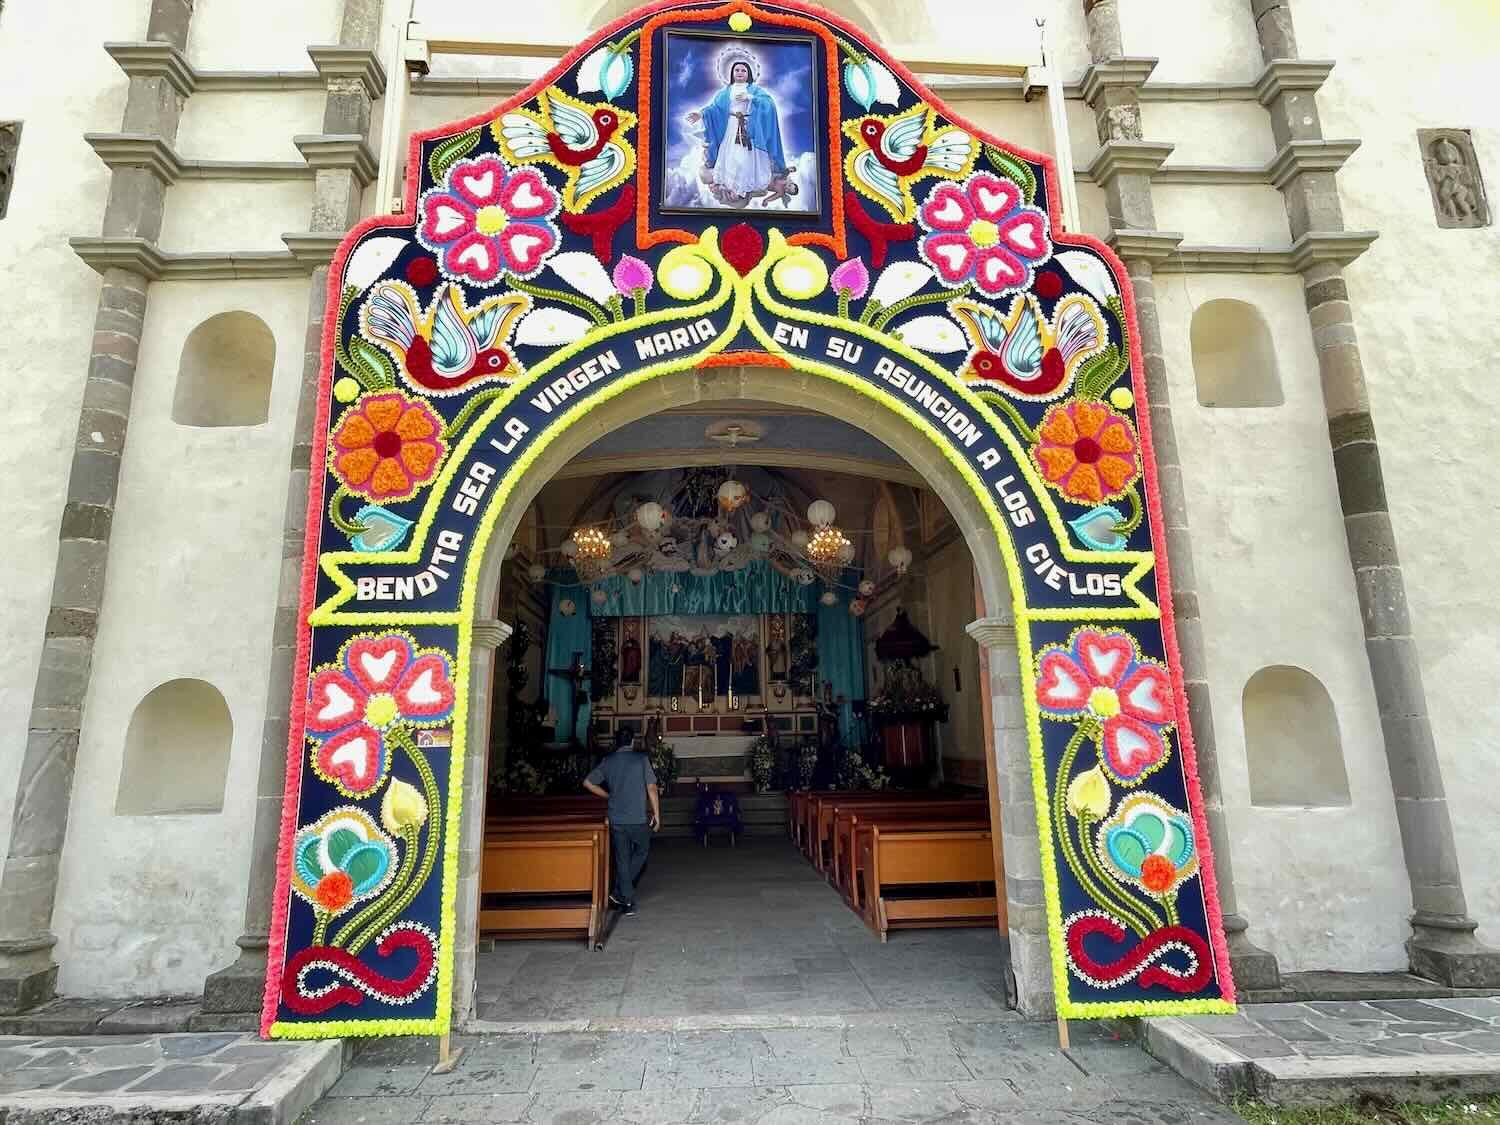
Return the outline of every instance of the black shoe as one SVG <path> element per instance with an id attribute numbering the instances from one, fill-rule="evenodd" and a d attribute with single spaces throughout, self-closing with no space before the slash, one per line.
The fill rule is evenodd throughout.
<path id="1" fill-rule="evenodd" d="M 624 916 L 631 917 L 638 915 L 638 906 L 633 902 L 628 904 L 624 908 Z"/>
<path id="2" fill-rule="evenodd" d="M 620 910 L 626 910 L 629 904 L 628 904 L 611 893 L 608 897 L 608 901 L 611 907 Z"/>

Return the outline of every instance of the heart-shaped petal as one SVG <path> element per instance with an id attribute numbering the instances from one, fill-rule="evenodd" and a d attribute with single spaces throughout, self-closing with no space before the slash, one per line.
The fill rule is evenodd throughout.
<path id="1" fill-rule="evenodd" d="M 1116 780 L 1124 784 L 1133 784 L 1161 762 L 1165 754 L 1165 746 L 1161 735 L 1142 723 L 1123 715 L 1117 715 L 1105 721 L 1102 741 L 1103 763 Z"/>
<path id="2" fill-rule="evenodd" d="M 510 223 L 496 238 L 509 271 L 523 277 L 532 275 L 540 270 L 546 258 L 557 245 L 558 236 L 550 224 L 532 223 Z"/>
<path id="3" fill-rule="evenodd" d="M 492 282 L 499 276 L 502 262 L 493 238 L 471 230 L 447 248 L 444 254 L 444 267 L 451 274 L 467 278 L 482 285 Z"/>
<path id="4" fill-rule="evenodd" d="M 452 710 L 455 696 L 454 687 L 449 676 L 446 660 L 436 653 L 428 653 L 417 658 L 402 678 L 395 691 L 396 702 L 403 716 L 414 719 L 431 721 L 445 717 Z"/>
<path id="5" fill-rule="evenodd" d="M 1094 551 L 1116 551 L 1125 547 L 1128 541 L 1114 529 L 1119 525 L 1126 522 L 1126 517 L 1119 509 L 1111 505 L 1101 505 L 1068 522 L 1083 544 Z"/>
<path id="6" fill-rule="evenodd" d="M 451 171 L 449 179 L 450 190 L 476 208 L 495 205 L 501 202 L 503 189 L 507 186 L 505 165 L 492 154 L 472 160 L 457 162 Z"/>
<path id="7" fill-rule="evenodd" d="M 500 193 L 499 203 L 511 219 L 529 219 L 547 217 L 555 213 L 560 203 L 559 198 L 535 169 L 525 168 L 512 173 Z"/>
<path id="8" fill-rule="evenodd" d="M 1092 686 L 1083 672 L 1068 653 L 1054 649 L 1045 653 L 1040 661 L 1037 688 L 1038 703 L 1043 709 L 1057 714 L 1072 715 L 1080 713 L 1085 709 Z"/>
<path id="9" fill-rule="evenodd" d="M 1119 696 L 1122 709 L 1125 713 L 1144 722 L 1161 725 L 1174 721 L 1174 707 L 1170 685 L 1164 668 L 1157 664 L 1144 662 L 1137 665 L 1120 685 Z"/>
<path id="10" fill-rule="evenodd" d="M 391 550 L 400 546 L 414 525 L 412 521 L 404 518 L 377 505 L 369 504 L 356 511 L 356 521 L 364 529 L 351 537 L 351 545 L 357 550 L 371 552 Z"/>
<path id="11" fill-rule="evenodd" d="M 1021 205 L 1020 191 L 1015 184 L 988 173 L 978 173 L 969 180 L 967 194 L 975 214 L 979 218 L 998 223 L 1010 212 Z"/>
<path id="12" fill-rule="evenodd" d="M 966 234 L 954 233 L 943 233 L 930 236 L 923 241 L 921 248 L 923 256 L 936 270 L 944 282 L 955 285 L 967 279 L 973 271 L 976 258 L 976 250 L 972 241 Z"/>
<path id="13" fill-rule="evenodd" d="M 1030 272 L 1020 259 L 1001 246 L 990 246 L 978 252 L 975 270 L 975 281 L 979 289 L 987 295 L 994 298 L 1023 287 L 1028 283 Z"/>
<path id="14" fill-rule="evenodd" d="M 451 242 L 473 228 L 474 216 L 458 199 L 444 193 L 433 193 L 422 199 L 419 238 L 430 244 L 439 244 Z"/>
<path id="15" fill-rule="evenodd" d="M 999 235 L 1001 242 L 1026 260 L 1035 261 L 1045 257 L 1049 250 L 1044 219 L 1040 211 L 1028 208 L 1000 224 Z"/>
<path id="16" fill-rule="evenodd" d="M 1079 664 L 1098 686 L 1118 687 L 1136 654 L 1134 643 L 1128 635 L 1117 631 L 1105 633 L 1095 629 L 1084 629 L 1079 632 L 1074 643 L 1074 650 Z"/>
<path id="17" fill-rule="evenodd" d="M 965 232 L 974 221 L 975 213 L 968 197 L 956 184 L 944 183 L 934 190 L 922 207 L 920 213 L 921 222 L 931 230 L 947 232 Z"/>
<path id="18" fill-rule="evenodd" d="M 361 722 L 321 743 L 314 752 L 313 763 L 317 773 L 349 795 L 357 797 L 369 794 L 377 788 L 384 776 L 386 760 L 382 738 L 376 730 Z"/>
<path id="19" fill-rule="evenodd" d="M 326 668 L 316 673 L 310 684 L 306 720 L 307 731 L 316 734 L 330 733 L 341 729 L 358 720 L 362 716 L 367 694 L 339 668 Z"/>
<path id="20" fill-rule="evenodd" d="M 411 643 L 398 633 L 375 637 L 361 636 L 351 642 L 345 652 L 345 662 L 351 676 L 368 693 L 391 692 L 399 681 L 412 657 Z"/>

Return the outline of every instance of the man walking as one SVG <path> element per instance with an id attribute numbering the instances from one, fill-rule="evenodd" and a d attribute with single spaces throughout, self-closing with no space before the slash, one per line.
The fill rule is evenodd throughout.
<path id="1" fill-rule="evenodd" d="M 656 776 L 646 753 L 634 749 L 634 732 L 627 724 L 617 730 L 615 750 L 604 758 L 585 779 L 582 786 L 589 792 L 608 799 L 608 813 L 615 872 L 615 887 L 609 897 L 611 904 L 629 916 L 636 915 L 635 884 L 647 860 L 652 832 L 660 828 L 659 790 Z"/>

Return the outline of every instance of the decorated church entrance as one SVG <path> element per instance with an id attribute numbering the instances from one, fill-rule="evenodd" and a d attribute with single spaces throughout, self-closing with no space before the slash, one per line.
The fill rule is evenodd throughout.
<path id="1" fill-rule="evenodd" d="M 985 774 L 1004 828 L 1008 933 L 1021 1008 L 1072 1016 L 1230 1009 L 1233 1000 L 1172 628 L 1170 591 L 1130 288 L 1105 247 L 1062 230 L 1053 165 L 969 127 L 853 29 L 812 9 L 736 2 L 645 8 L 607 29 L 521 95 L 493 112 L 412 139 L 404 214 L 363 223 L 335 256 L 311 487 L 298 666 L 263 1026 L 268 1035 L 438 1034 L 471 1010 L 480 913 L 489 703 L 497 645 L 513 624 L 496 615 L 506 552 L 543 487 L 596 440 L 668 408 L 717 400 L 766 402 L 830 415 L 877 439 L 904 461 L 948 512 L 969 550 L 983 610 L 968 632 L 985 647 L 995 730 Z M 699 605 L 646 607 L 676 580 L 653 512 L 634 510 L 637 535 L 579 527 L 569 561 L 590 606 L 639 647 L 639 698 L 736 738 L 730 690 L 761 703 L 771 732 L 802 735 L 792 658 L 799 589 L 841 594 L 843 551 L 832 516 L 789 505 L 764 528 L 700 514 L 706 562 L 748 546 L 740 591 L 764 574 L 766 602 L 736 614 L 721 590 L 698 589 Z M 565 689 L 553 726 L 580 721 L 582 675 L 594 672 L 590 637 L 545 668 Z M 763 708 L 775 684 L 761 674 L 776 642 L 787 644 L 789 711 Z M 809 716 L 853 724 L 853 697 L 814 686 Z M 639 552 L 641 574 L 589 576 L 595 559 L 616 549 Z M 770 558 L 814 577 L 777 586 Z"/>

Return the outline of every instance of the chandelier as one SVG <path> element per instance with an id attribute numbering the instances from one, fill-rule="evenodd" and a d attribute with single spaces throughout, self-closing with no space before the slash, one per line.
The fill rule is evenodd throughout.
<path id="1" fill-rule="evenodd" d="M 574 531 L 571 542 L 574 547 L 573 564 L 580 577 L 588 583 L 603 576 L 613 551 L 612 541 L 596 528 L 583 528 Z"/>
<path id="2" fill-rule="evenodd" d="M 853 557 L 853 547 L 851 541 L 837 528 L 830 524 L 815 531 L 808 543 L 806 550 L 808 558 L 824 577 L 836 576 Z"/>

